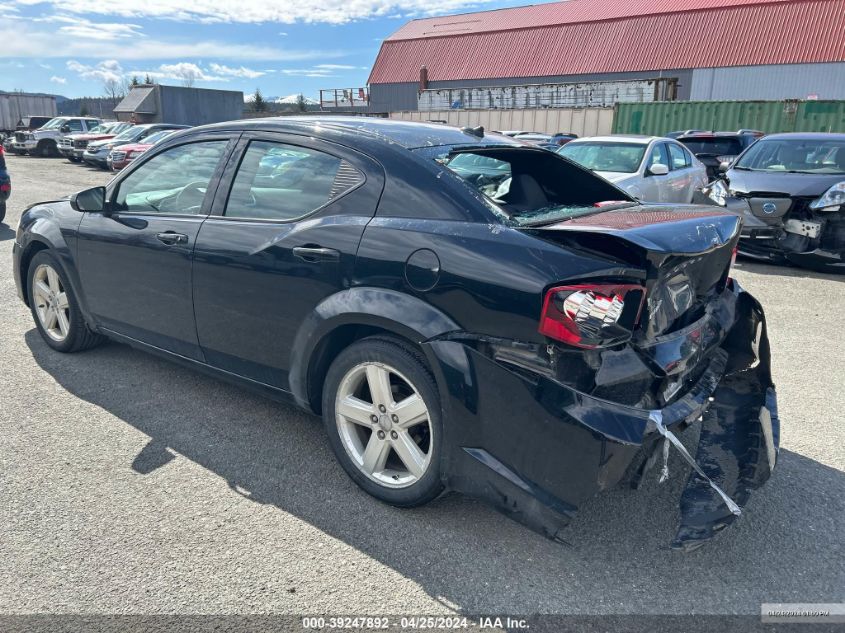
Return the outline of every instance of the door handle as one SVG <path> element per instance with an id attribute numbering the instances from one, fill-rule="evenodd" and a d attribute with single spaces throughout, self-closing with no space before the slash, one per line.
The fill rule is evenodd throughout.
<path id="1" fill-rule="evenodd" d="M 188 244 L 188 236 L 184 234 L 168 231 L 169 232 L 158 233 L 156 236 L 158 240 L 167 245 L 184 244 Z"/>
<path id="2" fill-rule="evenodd" d="M 330 261 L 339 261 L 340 257 L 340 252 L 335 249 L 327 248 L 316 246 L 299 246 L 292 249 L 293 255 L 307 262 Z"/>

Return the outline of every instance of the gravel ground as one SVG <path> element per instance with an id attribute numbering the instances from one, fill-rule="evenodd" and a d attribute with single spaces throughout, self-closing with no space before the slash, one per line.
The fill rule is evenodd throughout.
<path id="1" fill-rule="evenodd" d="M 3 366 L 0 416 L 0 613 L 372 613 L 533 613 L 616 614 L 759 613 L 761 602 L 845 602 L 843 535 L 845 516 L 844 335 L 845 279 L 740 261 L 735 276 L 764 303 L 768 316 L 783 427 L 780 463 L 771 481 L 753 496 L 743 517 L 706 547 L 685 556 L 667 549 L 677 520 L 676 501 L 687 471 L 674 457 L 670 482 L 658 486 L 653 475 L 643 491 L 614 490 L 588 502 L 564 535 L 569 545 L 552 543 L 479 503 L 453 494 L 417 510 L 399 510 L 377 503 L 354 486 L 335 463 L 318 419 L 116 343 L 74 356 L 54 353 L 40 340 L 26 307 L 18 301 L 10 269 L 14 230 L 23 206 L 106 182 L 111 175 L 61 160 L 8 156 L 14 191 L 5 225 L 0 225 L 0 357 Z"/>

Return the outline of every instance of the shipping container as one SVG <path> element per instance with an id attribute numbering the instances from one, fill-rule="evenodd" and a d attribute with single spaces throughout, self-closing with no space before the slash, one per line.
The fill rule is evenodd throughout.
<path id="1" fill-rule="evenodd" d="M 57 116 L 57 110 L 55 97 L 50 95 L 21 93 L 10 93 L 0 92 L 0 132 L 13 132 L 21 118 L 28 116 L 46 116 L 53 117 Z"/>
<path id="2" fill-rule="evenodd" d="M 616 106 L 613 127 L 613 133 L 625 133 L 661 135 L 674 130 L 696 129 L 719 131 L 731 131 L 747 128 L 759 130 L 767 133 L 786 132 L 845 132 L 845 101 L 785 100 L 781 101 L 712 101 L 657 103 L 621 103 Z"/>
<path id="3" fill-rule="evenodd" d="M 472 127 L 483 126 L 486 131 L 502 131 L 517 130 L 550 134 L 571 132 L 580 136 L 591 136 L 609 134 L 612 128 L 614 111 L 612 108 L 546 108 L 542 109 L 480 110 L 446 110 L 422 112 L 418 111 L 392 112 L 389 118 L 411 121 L 436 122 L 458 127 Z"/>

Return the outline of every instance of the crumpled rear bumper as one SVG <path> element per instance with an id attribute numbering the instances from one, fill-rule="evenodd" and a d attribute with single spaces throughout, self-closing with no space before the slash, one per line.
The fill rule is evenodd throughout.
<path id="1" fill-rule="evenodd" d="M 660 341 L 649 353 L 648 364 L 656 373 L 683 364 L 698 366 L 693 383 L 661 409 L 647 409 L 610 402 L 576 390 L 543 371 L 514 359 L 531 356 L 531 345 L 447 335 L 425 343 L 439 363 L 435 370 L 442 393 L 447 393 L 444 475 L 450 488 L 484 499 L 501 511 L 551 538 L 557 538 L 585 499 L 628 478 L 635 484 L 670 445 L 686 454 L 674 431 L 701 420 L 701 436 L 695 456 L 683 455 L 694 466 L 680 500 L 681 522 L 671 546 L 688 551 L 701 545 L 738 517 L 751 492 L 768 480 L 778 456 L 779 426 L 775 392 L 770 373 L 770 353 L 764 314 L 760 304 L 733 280 L 716 310 L 698 324 Z M 508 352 L 508 345 L 520 348 L 519 355 Z"/>

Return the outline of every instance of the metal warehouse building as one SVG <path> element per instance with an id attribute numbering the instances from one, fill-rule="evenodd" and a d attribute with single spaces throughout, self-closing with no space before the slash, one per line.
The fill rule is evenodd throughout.
<path id="1" fill-rule="evenodd" d="M 420 109 L 425 90 L 495 88 L 543 84 L 553 85 L 592 82 L 629 82 L 655 80 L 671 82 L 672 93 L 648 99 L 713 100 L 845 99 L 845 0 L 570 0 L 563 2 L 415 20 L 408 23 L 383 42 L 369 78 L 369 111 L 382 112 Z"/>

